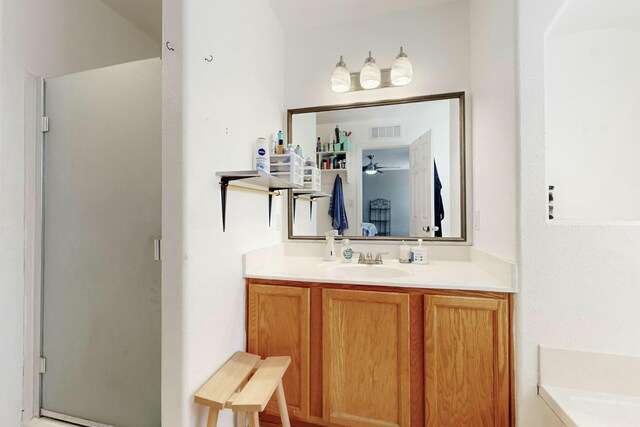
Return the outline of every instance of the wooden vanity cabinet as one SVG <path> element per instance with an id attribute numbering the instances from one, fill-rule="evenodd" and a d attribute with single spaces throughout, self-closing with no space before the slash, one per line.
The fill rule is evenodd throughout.
<path id="1" fill-rule="evenodd" d="M 347 290 L 325 289 L 323 293 L 323 389 L 325 393 L 325 420 L 332 424 L 348 426 L 410 426 L 410 381 L 409 298 L 408 294 Z"/>
<path id="2" fill-rule="evenodd" d="M 425 418 L 427 427 L 452 426 L 487 426 L 506 427 L 510 425 L 510 404 L 509 329 L 508 300 L 447 296 L 425 296 L 425 353 Z"/>
<path id="3" fill-rule="evenodd" d="M 291 418 L 308 420 L 310 352 L 310 290 L 306 288 L 255 284 L 248 287 L 247 330 L 247 351 L 263 357 L 289 355 L 293 359 L 283 379 L 286 400 Z M 266 409 L 266 414 L 279 415 L 275 393 Z"/>
<path id="4" fill-rule="evenodd" d="M 275 355 L 292 355 L 292 363 L 284 379 L 285 392 L 294 426 L 314 425 L 432 427 L 504 427 L 513 425 L 511 335 L 510 317 L 511 295 L 497 293 L 417 289 L 249 279 L 247 309 L 247 350 L 265 357 Z M 260 424 L 277 425 L 277 407 L 271 403 Z"/>

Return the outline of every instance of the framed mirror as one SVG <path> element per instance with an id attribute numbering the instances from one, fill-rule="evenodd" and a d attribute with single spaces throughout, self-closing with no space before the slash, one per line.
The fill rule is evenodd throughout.
<path id="1" fill-rule="evenodd" d="M 426 240 L 457 242 L 467 242 L 467 169 L 465 140 L 465 93 L 460 92 L 374 102 L 294 109 L 288 111 L 288 143 L 301 148 L 308 165 L 314 164 L 319 170 L 314 172 L 321 177 L 321 187 L 290 192 L 288 207 L 288 233 L 290 239 L 312 240 L 323 239 L 328 231 L 337 229 L 341 236 L 354 240 L 396 240 L 422 238 Z"/>

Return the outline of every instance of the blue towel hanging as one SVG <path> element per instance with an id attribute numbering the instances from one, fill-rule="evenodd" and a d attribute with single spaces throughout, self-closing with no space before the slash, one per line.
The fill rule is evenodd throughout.
<path id="1" fill-rule="evenodd" d="M 336 175 L 328 212 L 332 219 L 332 228 L 338 231 L 340 235 L 344 235 L 344 230 L 349 228 L 347 216 L 344 203 L 344 198 L 342 180 L 340 176 Z"/>

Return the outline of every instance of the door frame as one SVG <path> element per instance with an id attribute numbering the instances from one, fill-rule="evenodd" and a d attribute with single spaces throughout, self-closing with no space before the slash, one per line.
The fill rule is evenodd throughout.
<path id="1" fill-rule="evenodd" d="M 24 264 L 23 269 L 24 290 L 23 311 L 23 355 L 21 423 L 41 418 L 50 419 L 63 426 L 114 427 L 109 425 L 54 412 L 42 408 L 42 389 L 43 373 L 46 369 L 46 360 L 43 364 L 43 336 L 44 282 L 43 277 L 44 255 L 44 183 L 45 167 L 44 163 L 45 127 L 45 96 L 46 82 L 44 77 L 25 73 L 24 84 L 24 146 L 24 228 L 23 251 Z M 158 247 L 156 262 L 161 260 L 160 247 Z M 161 296 L 164 292 L 161 274 L 160 282 Z M 156 58 L 148 58 L 130 62 L 144 61 Z M 164 109 L 164 98 L 161 107 Z M 163 347 L 160 354 L 164 353 Z"/>
<path id="2" fill-rule="evenodd" d="M 24 260 L 24 324 L 23 329 L 24 339 L 23 395 L 22 420 L 26 421 L 40 416 L 41 396 L 41 366 L 40 359 L 42 352 L 42 293 L 43 203 L 43 153 L 44 133 L 42 127 L 42 118 L 44 114 L 44 78 L 29 74 L 25 79 L 25 97 L 24 101 L 25 113 L 24 145 L 25 153 L 25 188 L 24 213 L 25 217 Z"/>
<path id="3" fill-rule="evenodd" d="M 356 184 L 356 199 L 357 221 L 357 229 L 359 233 L 362 233 L 363 214 L 363 202 L 362 198 L 363 186 L 363 173 L 362 171 L 363 163 L 362 159 L 363 151 L 370 150 L 410 147 L 410 144 L 405 144 L 403 140 L 401 143 L 395 143 L 390 141 L 381 143 L 377 142 L 364 142 L 356 145 L 356 153 L 355 155 L 356 159 L 351 162 L 356 172 L 357 178 L 355 182 Z"/>
<path id="4" fill-rule="evenodd" d="M 62 425 L 76 426 L 82 424 L 93 427 L 111 427 L 98 423 L 48 411 L 42 409 L 42 372 L 46 366 L 42 364 L 43 320 L 43 274 L 44 186 L 44 147 L 45 133 L 43 119 L 45 115 L 45 79 L 29 74 L 25 78 L 25 93 L 24 104 L 25 112 L 24 147 L 25 151 L 24 232 L 24 280 L 23 345 L 23 385 L 22 422 L 30 421 L 34 418 L 50 418 Z"/>

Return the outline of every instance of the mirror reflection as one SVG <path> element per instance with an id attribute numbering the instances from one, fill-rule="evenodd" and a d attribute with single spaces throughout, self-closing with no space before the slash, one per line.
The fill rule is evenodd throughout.
<path id="1" fill-rule="evenodd" d="M 290 200 L 289 219 L 289 233 L 291 238 L 324 238 L 327 231 L 336 230 L 342 235 L 352 238 L 370 238 L 387 239 L 416 237 L 453 240 L 465 240 L 464 177 L 464 93 L 450 95 L 354 106 L 322 107 L 289 111 L 289 137 L 292 144 L 301 146 L 307 163 L 316 165 L 320 169 L 321 189 L 312 203 L 304 194 L 293 195 L 297 200 Z"/>

